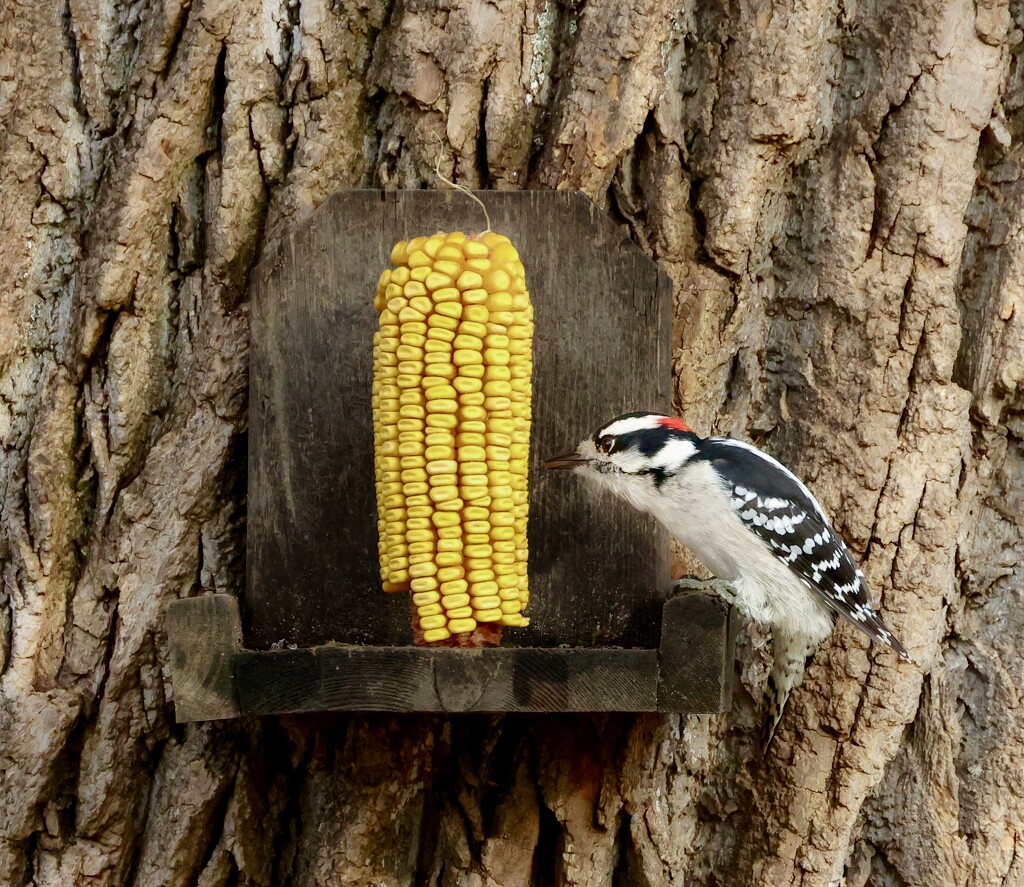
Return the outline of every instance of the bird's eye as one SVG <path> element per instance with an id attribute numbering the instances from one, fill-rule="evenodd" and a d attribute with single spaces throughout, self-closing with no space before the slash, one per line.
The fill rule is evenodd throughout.
<path id="1" fill-rule="evenodd" d="M 600 438 L 597 443 L 597 447 L 601 452 L 610 453 L 614 442 L 611 436 L 606 435 Z"/>

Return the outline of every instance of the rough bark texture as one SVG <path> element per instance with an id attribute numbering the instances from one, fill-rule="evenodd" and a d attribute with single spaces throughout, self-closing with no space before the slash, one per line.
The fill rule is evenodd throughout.
<path id="1" fill-rule="evenodd" d="M 0 7 L 0 518 L 0 883 L 52 885 L 602 885 L 1019 885 L 1024 883 L 1024 212 L 1024 7 L 999 0 L 599 1 L 572 3 L 465 0 L 333 3 L 322 0 L 40 0 Z M 438 152 L 443 172 L 470 186 L 583 188 L 669 270 L 677 287 L 677 403 L 695 429 L 739 434 L 766 447 L 807 478 L 859 556 L 886 615 L 917 661 L 904 667 L 845 626 L 819 651 L 766 759 L 754 753 L 765 639 L 747 632 L 733 712 L 721 717 L 325 717 L 174 727 L 162 614 L 168 600 L 205 591 L 239 592 L 244 554 L 247 272 L 275 235 L 340 186 L 431 187 Z"/>

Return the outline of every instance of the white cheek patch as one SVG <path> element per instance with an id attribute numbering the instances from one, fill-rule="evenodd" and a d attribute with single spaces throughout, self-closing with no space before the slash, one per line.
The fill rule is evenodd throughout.
<path id="1" fill-rule="evenodd" d="M 634 474 L 651 465 L 637 449 L 631 449 L 626 451 L 612 454 L 609 458 L 610 462 L 622 471 L 629 474 Z"/>
<path id="2" fill-rule="evenodd" d="M 680 439 L 671 439 L 654 455 L 649 464 L 654 468 L 673 470 L 680 468 L 696 454 L 696 447 L 690 440 L 678 438 Z"/>

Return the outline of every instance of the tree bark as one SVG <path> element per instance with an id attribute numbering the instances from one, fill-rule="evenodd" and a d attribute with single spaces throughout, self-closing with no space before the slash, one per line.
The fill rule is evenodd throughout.
<path id="1" fill-rule="evenodd" d="M 51 885 L 613 885 L 971 886 L 1024 884 L 1024 496 L 1024 8 L 997 0 L 908 0 L 898 3 L 599 0 L 572 2 L 228 0 L 42 0 L 0 8 L 0 445 L 0 883 Z M 843 625 L 816 655 L 765 759 L 754 750 L 767 651 L 757 630 L 744 632 L 733 708 L 726 716 L 455 717 L 326 716 L 174 726 L 162 612 L 178 596 L 242 590 L 244 552 L 248 272 L 272 239 L 339 187 L 434 187 L 434 163 L 448 176 L 476 188 L 582 188 L 670 272 L 676 287 L 676 404 L 694 428 L 753 439 L 802 475 L 835 518 L 915 664 L 908 667 Z"/>

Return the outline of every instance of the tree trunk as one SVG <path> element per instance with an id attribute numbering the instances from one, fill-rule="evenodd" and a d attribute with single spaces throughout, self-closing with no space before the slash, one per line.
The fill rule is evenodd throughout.
<path id="1" fill-rule="evenodd" d="M 0 564 L 0 883 L 51 885 L 666 885 L 1024 885 L 1024 360 L 1024 7 L 991 0 L 824 3 L 484 0 L 327 2 L 323 0 L 41 0 L 0 8 L 0 369 Z M 300 717 L 175 727 L 162 613 L 176 597 L 242 589 L 245 506 L 247 275 L 269 242 L 338 187 L 434 187 L 438 155 L 442 172 L 471 187 L 582 188 L 670 272 L 676 287 L 676 404 L 696 430 L 744 436 L 776 454 L 809 482 L 858 556 L 888 620 L 916 661 L 908 667 L 843 625 L 817 654 L 765 759 L 754 750 L 767 654 L 756 630 L 743 633 L 735 704 L 726 716 Z"/>

